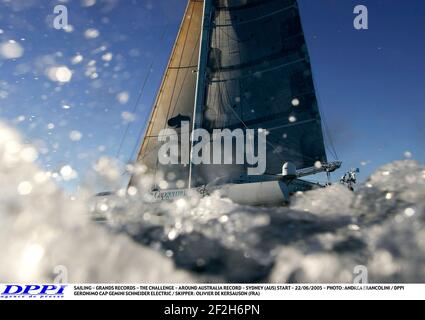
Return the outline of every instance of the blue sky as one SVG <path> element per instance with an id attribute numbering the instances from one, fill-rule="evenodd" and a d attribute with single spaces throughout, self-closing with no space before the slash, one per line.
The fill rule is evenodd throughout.
<path id="1" fill-rule="evenodd" d="M 0 119 L 18 129 L 28 142 L 39 146 L 42 151 L 38 163 L 47 170 L 56 171 L 64 165 L 71 165 L 83 180 L 86 171 L 101 156 L 119 157 L 123 163 L 129 161 L 138 145 L 154 99 L 186 5 L 186 0 L 106 0 L 88 1 L 0 0 L 0 44 L 15 39 L 24 50 L 22 57 L 15 59 L 0 59 Z M 341 0 L 299 0 L 305 33 L 309 47 L 321 110 L 325 114 L 339 157 L 344 163 L 344 168 L 361 167 L 361 178 L 365 178 L 379 166 L 404 157 L 405 151 L 410 151 L 415 159 L 425 163 L 424 139 L 425 99 L 425 41 L 425 2 L 421 0 L 367 0 L 363 1 Z M 64 2 L 68 6 L 72 32 L 58 31 L 51 26 L 54 5 Z M 369 30 L 358 31 L 353 28 L 353 8 L 360 3 L 369 8 Z M 47 77 L 45 70 L 57 66 L 66 66 L 74 73 L 71 82 L 61 85 Z M 134 113 L 136 117 L 129 127 L 122 116 L 124 112 Z M 89 29 L 97 29 L 98 37 L 89 40 L 84 34 Z M 78 131 L 83 135 L 79 141 L 73 141 L 69 138 L 71 131 Z M 81 54 L 83 61 L 73 65 L 72 58 Z M 127 102 L 117 99 L 120 94 L 129 97 Z M 145 81 L 144 91 L 140 92 Z"/>

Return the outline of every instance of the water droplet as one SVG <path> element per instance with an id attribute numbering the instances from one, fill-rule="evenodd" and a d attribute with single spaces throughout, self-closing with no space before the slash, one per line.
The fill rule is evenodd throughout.
<path id="1" fill-rule="evenodd" d="M 320 161 L 316 161 L 314 165 L 317 169 L 321 169 L 322 167 L 322 163 Z"/>
<path id="2" fill-rule="evenodd" d="M 411 159 L 413 155 L 410 151 L 405 151 L 404 153 L 404 157 L 407 159 Z"/>
<path id="3" fill-rule="evenodd" d="M 136 187 L 132 186 L 130 187 L 129 187 L 127 191 L 128 195 L 133 196 L 137 195 L 138 191 Z"/>
<path id="4" fill-rule="evenodd" d="M 99 211 L 103 212 L 107 212 L 109 210 L 109 206 L 105 203 L 101 203 L 99 206 L 98 205 Z"/>
<path id="5" fill-rule="evenodd" d="M 96 4 L 96 0 L 83 0 L 83 4 L 82 2 L 83 7 L 90 7 L 95 5 Z"/>
<path id="6" fill-rule="evenodd" d="M 117 98 L 117 101 L 121 104 L 125 104 L 129 101 L 130 97 L 129 93 L 127 92 L 122 92 L 118 94 L 116 98 Z"/>
<path id="7" fill-rule="evenodd" d="M 298 98 L 294 98 L 291 102 L 291 104 L 295 107 L 299 106 L 300 104 L 300 100 Z"/>
<path id="8" fill-rule="evenodd" d="M 172 229 L 168 234 L 168 239 L 171 241 L 175 240 L 177 238 L 178 234 L 178 232 L 174 229 Z"/>
<path id="9" fill-rule="evenodd" d="M 22 46 L 17 42 L 14 40 L 10 40 L 1 44 L 0 45 L 0 56 L 3 56 L 3 58 L 8 59 L 15 59 L 19 58 L 23 56 L 24 50 Z"/>
<path id="10" fill-rule="evenodd" d="M 224 215 L 220 217 L 219 220 L 220 223 L 225 223 L 229 221 L 229 217 L 226 215 Z"/>
<path id="11" fill-rule="evenodd" d="M 84 59 L 84 57 L 80 54 L 78 54 L 72 58 L 71 61 L 72 64 L 77 64 L 81 63 Z"/>
<path id="12" fill-rule="evenodd" d="M 416 211 L 412 208 L 407 208 L 404 210 L 404 214 L 408 217 L 411 217 L 415 215 L 416 213 Z"/>
<path id="13" fill-rule="evenodd" d="M 113 59 L 113 54 L 111 53 L 107 53 L 102 56 L 102 60 L 109 62 L 110 61 Z"/>
<path id="14" fill-rule="evenodd" d="M 47 69 L 46 73 L 48 78 L 52 81 L 58 82 L 61 83 L 66 83 L 71 81 L 73 75 L 71 70 L 67 67 L 65 66 L 62 66 L 58 67 L 54 67 Z"/>
<path id="15" fill-rule="evenodd" d="M 81 140 L 83 136 L 81 132 L 74 130 L 75 131 L 71 131 L 69 136 L 70 140 L 75 141 L 79 141 Z"/>
<path id="16" fill-rule="evenodd" d="M 60 173 L 63 179 L 66 180 L 70 180 L 75 177 L 75 172 L 71 166 L 67 165 L 65 165 L 60 169 Z"/>
<path id="17" fill-rule="evenodd" d="M 360 227 L 359 226 L 355 224 L 352 224 L 348 226 L 348 229 L 352 231 L 359 231 L 360 229 Z"/>
<path id="18" fill-rule="evenodd" d="M 134 122 L 136 119 L 135 113 L 134 115 L 133 113 L 126 111 L 125 111 L 121 113 L 121 116 L 125 123 L 127 123 Z"/>
<path id="19" fill-rule="evenodd" d="M 181 209 L 185 208 L 187 204 L 187 203 L 185 199 L 180 199 L 176 201 L 176 206 Z"/>
<path id="20" fill-rule="evenodd" d="M 24 181 L 19 184 L 17 189 L 18 193 L 19 194 L 25 196 L 23 195 L 28 195 L 32 193 L 33 187 L 31 183 L 27 181 Z"/>
<path id="21" fill-rule="evenodd" d="M 26 147 L 22 149 L 20 153 L 21 159 L 26 162 L 31 163 L 35 161 L 38 157 L 38 153 L 37 152 L 34 148 L 30 147 Z"/>
<path id="22" fill-rule="evenodd" d="M 85 30 L 84 36 L 88 39 L 94 39 L 98 37 L 99 37 L 100 33 L 97 29 L 92 28 Z"/>

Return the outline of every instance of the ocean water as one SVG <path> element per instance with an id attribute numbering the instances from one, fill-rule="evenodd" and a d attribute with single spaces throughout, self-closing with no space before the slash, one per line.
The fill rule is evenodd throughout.
<path id="1" fill-rule="evenodd" d="M 170 203 L 150 204 L 143 199 L 152 179 L 141 174 L 138 188 L 129 193 L 122 189 L 116 196 L 92 198 L 91 190 L 83 190 L 75 197 L 68 196 L 53 182 L 49 174 L 40 170 L 34 163 L 36 150 L 23 144 L 16 132 L 0 123 L 0 282 L 52 282 L 58 277 L 58 270 L 66 270 L 66 280 L 72 283 L 126 283 L 134 282 L 159 283 L 213 282 L 338 283 L 352 283 L 359 265 L 367 268 L 369 282 L 425 282 L 425 166 L 410 160 L 394 162 L 381 168 L 353 193 L 339 185 L 296 195 L 288 207 L 265 208 L 241 206 L 214 195 L 203 199 L 196 195 Z M 98 174 L 108 176 L 114 169 L 104 161 Z"/>

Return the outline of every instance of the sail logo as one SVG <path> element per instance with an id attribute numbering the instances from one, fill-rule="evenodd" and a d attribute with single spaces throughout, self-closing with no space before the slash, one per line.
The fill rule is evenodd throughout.
<path id="1" fill-rule="evenodd" d="M 247 165 L 247 175 L 261 175 L 265 173 L 267 160 L 267 131 L 262 129 L 237 129 L 233 130 L 227 129 L 214 129 L 212 133 L 204 129 L 196 129 L 190 134 L 190 121 L 182 121 L 180 128 L 180 132 L 174 129 L 169 128 L 161 130 L 157 140 L 163 143 L 158 152 L 158 161 L 163 165 L 212 165 Z"/>

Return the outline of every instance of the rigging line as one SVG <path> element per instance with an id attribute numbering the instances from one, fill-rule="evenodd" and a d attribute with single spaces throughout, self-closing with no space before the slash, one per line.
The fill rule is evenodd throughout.
<path id="1" fill-rule="evenodd" d="M 336 160 L 339 160 L 338 154 L 335 147 L 329 128 L 328 129 L 326 118 L 324 112 L 322 111 L 320 106 L 322 105 L 321 100 L 320 91 L 317 90 L 317 84 L 315 80 L 314 71 L 311 65 L 310 67 L 311 72 L 312 76 L 312 79 L 315 91 L 315 93 L 317 104 L 318 111 L 325 129 L 325 134 L 329 137 L 327 137 L 330 143 Z M 303 27 L 301 13 L 299 12 L 300 19 L 301 25 L 301 29 L 304 35 L 305 35 L 304 29 Z M 306 47 L 308 47 L 306 39 L 305 40 Z M 326 146 L 326 142 L 324 141 L 325 146 Z M 296 6 L 298 7 L 297 3 Z"/>
<path id="2" fill-rule="evenodd" d="M 300 121 L 293 123 L 289 123 L 282 125 L 269 128 L 269 131 L 274 130 L 293 127 L 295 126 L 302 125 L 309 123 L 315 122 L 318 120 L 316 119 L 309 119 L 307 120 Z"/>
<path id="3" fill-rule="evenodd" d="M 325 135 L 326 135 L 330 145 L 331 151 L 331 155 L 336 159 L 334 160 L 339 160 L 338 154 L 336 150 L 334 142 L 328 126 L 327 120 L 324 112 L 318 105 L 319 115 L 320 113 L 325 130 Z M 322 105 L 321 100 L 320 94 L 316 89 L 316 99 L 318 100 L 318 104 Z M 312 77 L 315 88 L 317 88 L 317 84 L 313 76 Z"/>
<path id="4" fill-rule="evenodd" d="M 262 70 L 260 70 L 257 72 L 266 73 L 277 70 L 281 68 L 287 67 L 301 62 L 305 62 L 306 60 L 306 58 L 301 58 L 290 62 L 286 62 L 276 66 Z M 253 74 L 249 74 L 242 76 L 238 78 L 218 79 L 212 79 L 211 82 L 224 82 L 253 77 L 255 77 L 255 73 Z"/>
<path id="5" fill-rule="evenodd" d="M 233 12 L 241 10 L 251 9 L 260 7 L 267 3 L 275 1 L 276 0 L 258 0 L 254 1 L 252 0 L 247 3 L 247 1 L 243 1 L 244 3 L 234 5 L 224 4 L 220 6 L 220 3 L 217 3 L 216 9 L 220 12 L 222 11 L 227 12 Z"/>
<path id="6" fill-rule="evenodd" d="M 335 158 L 333 159 L 338 160 L 339 159 L 338 154 L 335 147 L 331 133 L 327 122 L 325 114 L 319 109 L 322 120 L 325 130 L 325 134 L 329 143 L 328 150 L 330 147 L 331 155 Z"/>
<path id="7" fill-rule="evenodd" d="M 231 35 L 226 31 L 224 30 L 220 30 L 220 32 L 222 32 L 226 34 L 230 39 L 238 43 L 243 43 L 246 41 L 244 40 L 238 39 Z M 297 33 L 299 34 L 292 35 L 282 39 L 284 40 L 282 41 L 289 41 L 295 38 L 297 38 L 303 36 L 303 34 L 301 33 Z"/>
<path id="8" fill-rule="evenodd" d="M 153 63 L 151 63 L 148 69 L 149 70 L 147 75 L 142 86 L 142 88 L 140 91 L 134 107 L 132 111 L 133 113 L 134 115 L 140 102 L 143 94 L 144 89 L 147 83 L 147 81 L 150 76 L 152 67 L 153 67 Z M 116 158 L 118 158 L 121 152 L 125 141 L 128 134 L 129 130 L 131 126 L 131 123 L 128 123 L 124 134 L 121 140 L 119 148 L 116 155 Z"/>
<path id="9" fill-rule="evenodd" d="M 334 159 L 335 160 L 339 160 L 339 158 L 335 147 L 332 138 L 329 128 L 327 124 L 326 118 L 324 114 L 320 109 L 318 106 L 318 108 L 319 112 L 323 126 L 322 125 L 323 129 L 322 132 L 324 140 L 324 144 L 325 148 Z M 327 139 L 329 143 L 325 143 Z"/>
<path id="10" fill-rule="evenodd" d="M 134 105 L 132 110 L 133 114 L 135 114 L 142 97 L 149 78 L 152 73 L 152 68 L 156 61 L 155 62 L 156 55 L 154 55 L 148 69 L 148 71 L 146 75 L 141 88 L 139 92 L 138 97 Z M 128 134 L 129 130 L 131 126 L 131 123 L 127 123 L 126 129 L 120 143 L 118 150 L 116 154 L 116 158 L 118 158 L 122 150 L 123 146 Z M 160 44 L 164 39 L 166 34 L 169 26 L 169 22 L 167 21 L 163 32 L 160 39 Z"/>
<path id="11" fill-rule="evenodd" d="M 327 146 L 325 146 L 326 150 L 330 153 L 335 160 L 338 160 L 333 152 L 334 151 Z"/>
<path id="12" fill-rule="evenodd" d="M 132 152 L 128 161 L 129 162 L 131 162 L 135 155 L 137 151 L 141 140 L 144 133 L 146 129 L 146 126 L 142 126 L 137 136 L 138 138 L 136 143 L 133 148 Z M 154 97 L 151 104 L 152 105 L 155 103 L 156 97 Z"/>
<path id="13" fill-rule="evenodd" d="M 170 67 L 169 70 L 185 69 L 190 69 L 197 68 L 197 65 L 191 65 L 187 66 L 175 67 Z"/>
<path id="14" fill-rule="evenodd" d="M 223 28 L 224 27 L 229 27 L 241 25 L 246 24 L 257 21 L 265 19 L 273 16 L 277 14 L 291 9 L 296 8 L 296 5 L 293 5 L 286 7 L 272 12 L 262 16 L 254 18 L 254 19 L 243 21 L 239 23 L 227 24 L 214 25 L 214 28 L 219 29 Z"/>

